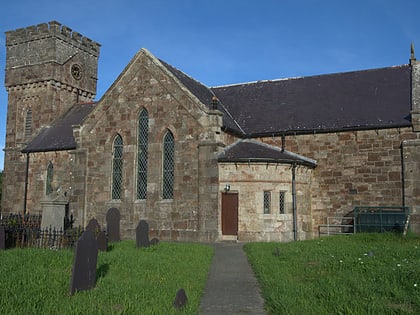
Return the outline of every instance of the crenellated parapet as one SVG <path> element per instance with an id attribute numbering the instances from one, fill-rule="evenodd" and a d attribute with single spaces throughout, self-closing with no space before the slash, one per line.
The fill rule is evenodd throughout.
<path id="1" fill-rule="evenodd" d="M 56 21 L 52 21 L 48 23 L 44 23 L 6 32 L 6 46 L 11 46 L 42 39 L 50 37 L 56 37 L 70 44 L 75 46 L 84 51 L 97 57 L 99 56 L 100 44 L 67 27 Z"/>

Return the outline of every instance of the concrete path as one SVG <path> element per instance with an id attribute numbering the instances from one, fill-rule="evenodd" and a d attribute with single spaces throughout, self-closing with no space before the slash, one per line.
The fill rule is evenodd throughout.
<path id="1" fill-rule="evenodd" d="M 265 315 L 264 306 L 264 301 L 261 295 L 259 285 L 243 251 L 243 244 L 237 243 L 222 243 L 214 243 L 215 252 L 202 299 L 200 309 L 200 315 L 233 315 L 240 314 Z"/>

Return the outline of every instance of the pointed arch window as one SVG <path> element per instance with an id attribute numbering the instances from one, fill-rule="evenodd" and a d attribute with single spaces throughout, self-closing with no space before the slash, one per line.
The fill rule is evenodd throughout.
<path id="1" fill-rule="evenodd" d="M 50 195 L 53 191 L 52 183 L 53 181 L 53 165 L 51 161 L 50 161 L 47 167 L 46 182 L 46 195 Z"/>
<path id="2" fill-rule="evenodd" d="M 29 108 L 26 113 L 25 120 L 25 129 L 24 131 L 25 139 L 29 138 L 32 134 L 32 110 Z"/>
<path id="3" fill-rule="evenodd" d="M 122 195 L 123 171 L 123 140 L 121 136 L 117 135 L 114 140 L 113 146 L 113 150 L 112 173 L 112 199 L 120 200 Z"/>
<path id="4" fill-rule="evenodd" d="M 163 184 L 162 195 L 163 199 L 173 199 L 174 183 L 174 137 L 172 133 L 168 130 L 165 135 L 163 140 Z"/>
<path id="5" fill-rule="evenodd" d="M 148 113 L 146 109 L 143 109 L 140 113 L 138 119 L 138 137 L 137 172 L 137 199 L 146 199 L 147 195 L 147 177 L 148 155 L 148 144 L 149 122 Z"/>

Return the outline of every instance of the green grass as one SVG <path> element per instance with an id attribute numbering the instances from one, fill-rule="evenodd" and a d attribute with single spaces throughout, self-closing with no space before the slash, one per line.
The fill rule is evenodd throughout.
<path id="1" fill-rule="evenodd" d="M 420 237 L 411 235 L 405 237 L 391 234 L 359 234 L 348 236 L 332 236 L 314 240 L 288 243 L 250 243 L 245 245 L 245 250 L 262 287 L 263 294 L 269 314 L 420 314 Z"/>
<path id="2" fill-rule="evenodd" d="M 213 254 L 213 248 L 206 245 L 162 242 L 155 246 L 145 249 L 137 249 L 133 240 L 111 244 L 111 250 L 99 253 L 97 265 L 97 281 L 94 289 L 87 291 L 81 291 L 72 296 L 69 295 L 73 260 L 73 250 L 23 249 L 13 249 L 0 251 L 0 314 L 155 314 L 198 314 L 200 302 Z M 172 305 L 176 293 L 179 288 L 184 288 L 188 298 L 187 306 L 182 311 L 176 311 Z"/>

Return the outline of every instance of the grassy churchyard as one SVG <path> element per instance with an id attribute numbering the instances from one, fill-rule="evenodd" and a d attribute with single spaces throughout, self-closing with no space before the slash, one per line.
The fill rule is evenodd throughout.
<path id="1" fill-rule="evenodd" d="M 134 240 L 111 243 L 108 252 L 99 252 L 97 267 L 97 281 L 94 289 L 77 292 L 71 297 L 69 290 L 74 250 L 24 249 L 9 249 L 0 251 L 0 314 L 178 314 L 198 314 L 200 302 L 213 254 L 213 248 L 208 245 L 160 242 L 157 246 L 137 249 Z M 346 236 L 331 236 L 313 240 L 287 243 L 250 243 L 243 246 L 260 282 L 268 314 L 420 314 L 420 237 L 412 235 L 404 236 L 387 233 L 383 234 L 361 234 Z M 171 305 L 179 288 L 184 288 L 189 299 L 185 309 L 177 310 Z"/>
<path id="2" fill-rule="evenodd" d="M 72 297 L 69 293 L 73 262 L 74 250 L 24 249 L 9 249 L 0 251 L 0 314 L 100 314 L 198 314 L 200 300 L 205 284 L 213 252 L 212 247 L 198 244 L 170 243 L 163 242 L 148 248 L 136 248 L 135 241 L 123 241 L 110 244 L 108 252 L 99 252 L 97 264 L 97 279 L 95 288 L 91 290 L 76 292 Z M 178 311 L 172 306 L 176 293 L 180 288 L 184 288 L 189 301 L 183 310 Z"/>
<path id="3" fill-rule="evenodd" d="M 420 314 L 420 237 L 412 235 L 404 236 L 390 233 L 380 234 L 361 234 L 324 237 L 319 239 L 284 244 L 274 243 L 254 243 L 245 245 L 245 250 L 262 287 L 263 294 L 269 314 L 412 314 Z"/>

